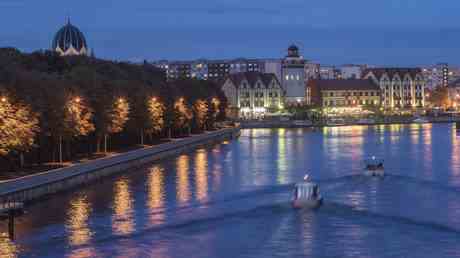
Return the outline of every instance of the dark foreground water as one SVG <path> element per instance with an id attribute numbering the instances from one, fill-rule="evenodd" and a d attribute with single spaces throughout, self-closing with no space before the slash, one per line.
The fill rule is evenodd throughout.
<path id="1" fill-rule="evenodd" d="M 200 257 L 418 257 L 460 257 L 460 140 L 451 124 L 426 125 L 361 126 L 330 128 L 317 131 L 297 129 L 266 129 L 244 130 L 238 140 L 227 142 L 162 161 L 86 187 L 77 191 L 61 194 L 28 207 L 29 213 L 17 221 L 17 241 L 13 243 L 4 238 L 0 239 L 0 256 L 41 257 Z M 302 179 L 306 170 L 320 182 L 326 204 L 317 211 L 299 211 L 290 208 L 289 201 L 292 183 Z M 373 154 L 384 157 L 387 175 L 383 180 L 362 176 L 363 159 Z M 5 223 L 0 228 L 5 231 Z"/>

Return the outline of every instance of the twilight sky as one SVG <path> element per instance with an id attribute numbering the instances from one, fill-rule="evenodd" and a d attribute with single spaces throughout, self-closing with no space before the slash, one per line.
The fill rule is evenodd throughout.
<path id="1" fill-rule="evenodd" d="M 135 61 L 139 60 L 252 57 L 281 57 L 290 43 L 298 43 L 304 56 L 308 59 L 325 64 L 364 63 L 380 65 L 420 65 L 447 62 L 460 65 L 460 26 L 459 22 L 460 0 L 322 0 L 318 1 L 300 0 L 170 0 L 166 1 L 144 0 L 82 0 L 76 1 L 38 0 L 0 0 L 0 47 L 13 46 L 28 52 L 39 48 L 49 48 L 55 32 L 64 24 L 66 17 L 70 16 L 73 24 L 80 28 L 98 57 Z"/>

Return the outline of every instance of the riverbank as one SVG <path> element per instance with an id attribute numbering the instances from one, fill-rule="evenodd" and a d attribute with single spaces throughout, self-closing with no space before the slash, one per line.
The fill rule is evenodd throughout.
<path id="1" fill-rule="evenodd" d="M 299 120 L 289 121 L 241 121 L 241 127 L 245 129 L 268 128 L 301 128 L 324 127 L 344 126 L 365 125 L 370 125 L 368 126 L 377 125 L 406 124 L 420 124 L 420 122 L 414 122 L 414 118 L 399 118 L 386 118 L 388 119 L 383 119 L 372 122 L 349 121 L 345 121 L 342 123 L 333 124 L 323 123 L 312 123 L 308 121 Z M 460 118 L 456 117 L 425 117 L 426 121 L 425 123 L 451 123 L 460 122 Z"/>
<path id="2" fill-rule="evenodd" d="M 83 184 L 117 173 L 141 166 L 147 163 L 155 161 L 184 152 L 189 151 L 197 147 L 220 141 L 232 139 L 238 137 L 240 133 L 240 127 L 232 127 L 189 137 L 154 146 L 127 152 L 78 164 L 68 167 L 51 170 L 46 172 L 5 181 L 0 182 L 0 204 L 11 202 L 20 202 L 29 201 L 50 194 L 71 189 L 73 187 Z"/>

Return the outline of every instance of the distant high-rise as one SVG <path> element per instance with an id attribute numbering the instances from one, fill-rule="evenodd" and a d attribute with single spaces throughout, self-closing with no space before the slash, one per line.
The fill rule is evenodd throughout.
<path id="1" fill-rule="evenodd" d="M 52 43 L 52 50 L 58 52 L 61 56 L 80 55 L 89 55 L 89 50 L 86 39 L 84 35 L 78 28 L 71 24 L 69 19 L 65 25 L 56 33 Z"/>

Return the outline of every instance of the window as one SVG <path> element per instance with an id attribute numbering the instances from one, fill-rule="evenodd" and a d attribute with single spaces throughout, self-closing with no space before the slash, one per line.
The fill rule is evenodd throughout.
<path id="1" fill-rule="evenodd" d="M 334 95 L 334 93 L 332 92 L 330 92 L 330 97 L 333 97 Z"/>
<path id="2" fill-rule="evenodd" d="M 285 78 L 287 80 L 289 80 L 289 75 L 286 75 Z"/>

